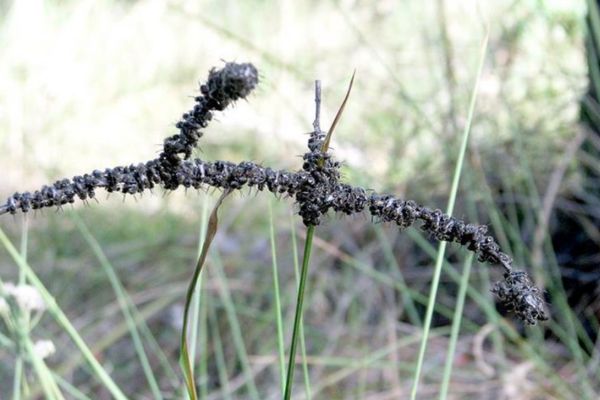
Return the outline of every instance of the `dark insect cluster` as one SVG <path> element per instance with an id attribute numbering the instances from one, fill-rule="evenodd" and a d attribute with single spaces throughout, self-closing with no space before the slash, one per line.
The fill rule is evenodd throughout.
<path id="1" fill-rule="evenodd" d="M 212 117 L 213 111 L 221 111 L 233 102 L 247 97 L 258 83 L 258 72 L 252 64 L 226 63 L 222 69 L 211 70 L 206 83 L 200 86 L 201 95 L 196 97 L 193 109 L 185 113 L 176 125 L 180 132 L 165 139 L 163 149 L 158 158 L 143 163 L 117 167 L 60 180 L 33 192 L 15 193 L 0 208 L 0 214 L 22 212 L 49 207 L 56 207 L 95 197 L 95 190 L 102 188 L 109 192 L 135 194 L 159 186 L 167 190 L 174 190 L 181 186 L 196 189 L 208 186 L 223 189 L 238 189 L 252 187 L 295 198 L 299 208 L 298 212 L 306 226 L 316 226 L 329 210 L 350 215 L 368 210 L 374 219 L 395 224 L 402 229 L 421 221 L 420 228 L 438 240 L 459 243 L 477 254 L 479 261 L 501 265 L 505 271 L 505 280 L 495 285 L 493 291 L 501 302 L 526 322 L 531 324 L 547 319 L 540 291 L 533 285 L 525 272 L 512 270 L 512 258 L 500 250 L 499 246 L 484 226 L 469 224 L 441 212 L 418 205 L 414 201 L 398 199 L 391 195 L 382 195 L 340 182 L 340 163 L 327 151 L 323 151 L 324 134 L 317 125 L 308 140 L 308 151 L 304 154 L 302 170 L 294 172 L 274 169 L 246 161 L 237 164 L 226 161 L 207 161 L 191 158 L 192 151 Z"/>
<path id="2" fill-rule="evenodd" d="M 544 301 L 538 288 L 534 286 L 527 274 L 522 271 L 512 271 L 505 274 L 505 280 L 495 284 L 492 290 L 500 300 L 510 311 L 514 311 L 518 317 L 530 324 L 535 324 L 537 320 L 545 320 Z"/>
<path id="3" fill-rule="evenodd" d="M 396 199 L 389 195 L 371 195 L 369 199 L 369 208 L 372 215 L 381 219 L 386 222 L 395 222 L 399 227 L 404 228 L 412 225 L 418 220 L 423 222 L 421 229 L 427 232 L 436 240 L 455 242 L 459 243 L 477 254 L 479 261 L 494 264 L 501 264 L 506 270 L 510 271 L 512 261 L 508 255 L 500 251 L 499 245 L 495 241 L 493 237 L 487 234 L 487 227 L 483 225 L 468 224 L 463 221 L 443 213 L 440 209 L 433 210 L 418 205 L 412 200 L 405 201 Z"/>

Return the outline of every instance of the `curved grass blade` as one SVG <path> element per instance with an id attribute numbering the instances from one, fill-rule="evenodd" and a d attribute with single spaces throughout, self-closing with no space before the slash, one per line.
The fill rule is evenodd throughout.
<path id="1" fill-rule="evenodd" d="M 186 297 L 180 347 L 180 362 L 184 373 L 184 377 L 188 393 L 191 400 L 197 400 L 197 396 L 196 385 L 189 353 L 187 339 L 188 319 L 191 302 L 199 276 L 205 262 L 211 244 L 216 234 L 218 226 L 218 210 L 225 198 L 232 192 L 229 188 L 222 193 L 214 207 L 209 218 L 206 234 L 201 253 L 199 258 L 193 275 L 187 290 Z"/>
<path id="2" fill-rule="evenodd" d="M 207 338 L 208 334 L 207 323 L 208 325 L 207 305 L 206 307 L 208 297 L 206 291 L 202 291 L 203 279 L 205 273 L 201 271 L 195 288 L 190 311 L 191 317 L 191 326 L 189 334 L 189 341 L 190 345 L 189 352 L 189 356 L 191 364 L 191 370 L 195 369 L 195 363 L 197 347 L 201 350 L 198 371 L 198 375 L 201 379 L 205 379 L 208 375 L 208 363 L 207 350 L 208 342 Z M 201 257 L 202 247 L 205 240 L 206 230 L 209 214 L 209 201 L 203 201 L 197 248 L 197 258 Z M 208 385 L 204 385 L 200 382 L 200 398 L 208 398 Z M 197 339 L 202 331 L 204 334 L 200 336 L 200 340 Z"/>

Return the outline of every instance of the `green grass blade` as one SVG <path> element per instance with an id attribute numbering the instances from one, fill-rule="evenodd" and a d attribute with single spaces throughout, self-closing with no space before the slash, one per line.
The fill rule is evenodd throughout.
<path id="1" fill-rule="evenodd" d="M 207 379 L 208 374 L 207 339 L 207 310 L 206 301 L 207 297 L 205 291 L 202 290 L 204 272 L 201 270 L 193 297 L 191 309 L 190 350 L 189 348 L 191 368 L 193 371 L 196 354 L 197 344 L 201 349 L 199 371 L 200 380 Z M 197 254 L 197 258 L 200 258 L 202 251 L 202 246 L 205 241 L 206 237 L 208 214 L 208 207 L 209 201 L 203 201 L 201 219 L 199 230 L 199 236 Z M 207 398 L 208 394 L 208 390 L 207 385 L 201 382 L 200 387 L 201 398 Z M 200 343 L 198 343 L 198 338 L 200 333 L 204 333 L 200 338 Z"/>
<path id="2" fill-rule="evenodd" d="M 22 221 L 22 230 L 20 250 L 23 260 L 27 261 L 28 237 L 28 219 L 27 214 L 23 214 Z M 23 270 L 19 270 L 19 283 L 24 285 L 26 278 L 25 280 L 25 275 Z"/>
<path id="3" fill-rule="evenodd" d="M 447 396 L 450 380 L 456 347 L 462 319 L 464 304 L 469 283 L 470 272 L 474 257 L 474 253 L 469 253 L 465 261 L 461 278 L 455 311 L 452 321 L 452 327 L 449 346 L 447 352 L 446 360 L 444 370 L 442 384 L 440 391 L 440 400 L 445 400 Z"/>
<path id="4" fill-rule="evenodd" d="M 200 302 L 201 298 L 200 294 L 202 289 L 203 274 L 201 270 L 196 287 L 194 292 L 190 314 L 191 314 L 190 333 L 190 360 L 193 369 L 195 359 L 198 336 L 198 330 L 200 318 Z M 199 230 L 199 236 L 197 250 L 197 258 L 200 258 L 202 251 L 202 247 L 206 237 L 208 214 L 208 201 L 203 201 L 200 225 Z"/>
<path id="5" fill-rule="evenodd" d="M 310 400 L 312 391 L 310 381 L 310 377 L 308 369 L 305 338 L 303 316 L 300 321 L 300 341 L 304 382 L 306 396 L 306 400 Z M 290 219 L 291 227 L 291 234 L 293 257 L 295 279 L 297 284 L 297 290 L 300 283 L 300 275 L 298 257 L 298 250 L 295 226 L 295 220 L 293 212 Z"/>
<path id="6" fill-rule="evenodd" d="M 73 341 L 91 368 L 93 372 L 98 379 L 109 391 L 116 400 L 126 400 L 127 398 L 101 365 L 96 359 L 92 352 L 56 302 L 54 298 L 48 291 L 32 269 L 28 264 L 20 255 L 1 228 L 0 229 L 0 240 L 20 269 L 23 270 L 28 281 L 37 289 L 48 308 L 48 312 L 55 318 L 59 325 L 63 328 Z"/>
<path id="7" fill-rule="evenodd" d="M 287 374 L 284 397 L 285 400 L 289 400 L 291 396 L 295 363 L 295 356 L 297 341 L 299 334 L 299 328 L 302 317 L 304 296 L 311 252 L 315 228 L 314 226 L 308 226 L 307 231 L 304 252 L 298 292 L 292 337 L 289 358 Z"/>
<path id="8" fill-rule="evenodd" d="M 13 391 L 12 400 L 20 400 L 21 396 L 21 389 L 23 373 L 23 361 L 20 355 L 18 355 L 15 364 L 13 379 Z"/>
<path id="9" fill-rule="evenodd" d="M 155 399 L 163 399 L 162 395 L 157 381 L 151 366 L 133 316 L 130 306 L 131 301 L 115 271 L 113 266 L 103 251 L 101 246 L 82 220 L 75 214 L 72 219 L 98 260 L 103 270 L 106 274 L 112 287 L 126 322 L 139 360 L 145 377 L 148 382 L 151 391 Z"/>
<path id="10" fill-rule="evenodd" d="M 275 316 L 277 333 L 278 353 L 279 366 L 281 378 L 280 382 L 282 393 L 283 394 L 285 390 L 285 362 L 284 341 L 280 293 L 279 286 L 276 249 L 275 236 L 275 230 L 273 216 L 272 200 L 269 198 L 270 236 L 270 240 L 272 260 L 273 287 L 275 303 Z"/>
<path id="11" fill-rule="evenodd" d="M 456 165 L 449 199 L 447 209 L 447 214 L 451 216 L 455 203 L 463 164 L 465 156 L 472 123 L 479 84 L 487 50 L 488 36 L 487 31 L 481 47 L 475 84 L 472 92 L 466 125 L 462 137 L 462 141 Z M 444 258 L 447 242 L 442 242 L 439 247 L 430 292 L 428 305 L 424 322 L 423 332 L 423 336 L 419 350 L 418 358 L 411 393 L 411 400 L 416 400 L 423 363 L 428 340 L 438 287 L 441 273 L 441 269 Z"/>
<path id="12" fill-rule="evenodd" d="M 21 394 L 21 389 L 24 367 L 23 369 L 24 364 L 23 360 L 20 354 L 17 354 L 17 357 L 15 361 L 15 365 L 13 379 L 13 400 L 20 400 Z M 27 214 L 24 214 L 22 218 L 22 230 L 20 251 L 22 259 L 27 261 L 28 225 L 28 221 Z M 25 280 L 26 282 L 24 271 L 20 269 L 19 272 L 19 278 L 18 280 L 19 284 L 25 284 Z"/>

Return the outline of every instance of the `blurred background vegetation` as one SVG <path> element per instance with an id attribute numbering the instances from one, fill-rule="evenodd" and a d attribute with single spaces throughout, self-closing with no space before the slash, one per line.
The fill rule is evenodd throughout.
<path id="1" fill-rule="evenodd" d="M 0 193 L 2 198 L 62 178 L 106 167 L 141 162 L 155 157 L 181 113 L 189 109 L 208 70 L 229 60 L 254 62 L 261 74 L 261 85 L 248 100 L 218 115 L 206 131 L 196 155 L 204 159 L 251 160 L 276 168 L 298 169 L 313 118 L 313 81 L 323 80 L 323 126 L 330 124 L 354 69 L 358 70 L 353 92 L 332 144 L 346 181 L 431 206 L 444 209 L 476 74 L 477 56 L 488 26 L 490 39 L 455 216 L 488 225 L 501 244 L 548 291 L 553 319 L 542 327 L 524 328 L 496 308 L 488 286 L 499 274 L 484 265 L 474 265 L 450 388 L 451 398 L 498 399 L 594 398 L 598 393 L 600 350 L 598 343 L 598 196 L 598 135 L 593 133 L 597 102 L 587 64 L 598 63 L 586 18 L 590 2 L 552 0 L 322 1 L 60 1 L 0 1 Z M 124 393 L 133 398 L 153 398 L 107 275 L 81 228 L 87 225 L 149 328 L 142 337 L 164 398 L 175 398 L 183 393 L 177 361 L 184 293 L 195 263 L 201 228 L 215 199 L 213 191 L 163 193 L 157 190 L 135 199 L 98 193 L 99 202 L 30 214 L 28 218 L 3 216 L 0 225 L 18 247 L 24 228 L 28 233 L 27 260 Z M 410 390 L 436 245 L 414 228 L 402 233 L 392 226 L 373 225 L 366 215 L 344 219 L 332 214 L 317 230 L 305 310 L 306 360 L 312 398 L 404 399 Z M 277 201 L 247 190 L 228 199 L 222 210 L 222 221 L 203 282 L 198 341 L 199 379 L 208 398 L 249 398 L 256 388 L 262 399 L 280 396 L 271 266 L 270 227 L 274 227 L 286 343 L 290 336 L 296 290 L 293 237 L 302 245 L 304 232 L 291 199 Z M 437 399 L 464 250 L 450 245 L 419 397 Z M 56 352 L 46 360 L 52 370 L 91 398 L 110 398 L 74 349 L 67 335 L 45 313 L 30 336 L 54 341 Z M 0 341 L 0 399 L 12 391 L 15 349 Z M 0 249 L 0 278 L 16 282 L 20 270 L 4 248 Z M 306 396 L 300 367 L 296 387 L 298 399 Z M 581 248 L 574 243 L 586 244 L 585 269 L 580 270 Z M 579 121 L 583 103 L 593 121 Z M 30 393 L 40 393 L 34 379 L 30 379 Z"/>

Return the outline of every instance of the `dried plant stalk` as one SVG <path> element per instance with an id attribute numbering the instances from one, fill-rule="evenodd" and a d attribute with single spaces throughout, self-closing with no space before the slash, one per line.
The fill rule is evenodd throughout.
<path id="1" fill-rule="evenodd" d="M 200 130 L 208 125 L 214 111 L 221 111 L 236 100 L 246 98 L 258 83 L 258 72 L 252 64 L 226 63 L 222 69 L 210 71 L 207 82 L 200 86 L 201 95 L 195 98 L 194 109 L 184 114 L 176 126 L 180 132 L 165 139 L 163 149 L 158 158 L 140 164 L 94 171 L 88 174 L 58 181 L 33 192 L 15 193 L 0 208 L 0 215 L 58 206 L 95 197 L 95 189 L 102 188 L 109 192 L 136 194 L 159 185 L 166 190 L 174 190 L 181 186 L 196 188 L 207 186 L 230 190 L 252 187 L 294 197 L 299 207 L 299 214 L 307 226 L 319 225 L 322 216 L 330 210 L 351 215 L 368 210 L 375 220 L 394 223 L 401 228 L 409 227 L 418 221 L 422 222 L 420 228 L 438 240 L 458 243 L 476 254 L 479 261 L 502 266 L 504 270 L 504 281 L 496 283 L 492 289 L 500 301 L 520 318 L 531 325 L 547 319 L 542 292 L 534 286 L 525 272 L 513 270 L 511 257 L 501 251 L 494 238 L 488 234 L 486 226 L 470 224 L 436 210 L 421 206 L 413 201 L 398 199 L 391 195 L 376 193 L 340 182 L 339 164 L 329 151 L 322 151 L 325 135 L 317 126 L 308 141 L 308 152 L 304 154 L 302 170 L 296 172 L 272 169 L 247 161 L 237 164 L 226 161 L 209 162 L 199 159 L 190 160 L 192 151 L 202 134 Z"/>

